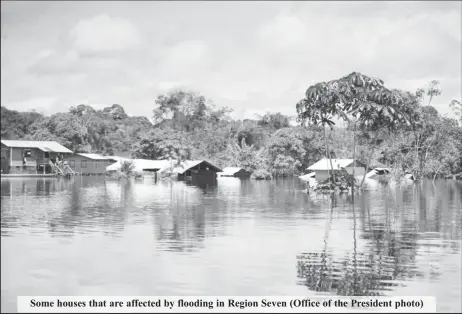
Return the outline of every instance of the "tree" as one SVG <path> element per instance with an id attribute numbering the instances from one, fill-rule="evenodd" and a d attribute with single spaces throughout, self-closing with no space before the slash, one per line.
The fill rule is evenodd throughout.
<path id="1" fill-rule="evenodd" d="M 177 162 L 181 162 L 191 158 L 191 152 L 192 148 L 188 140 L 184 134 L 167 132 L 159 129 L 155 129 L 147 134 L 135 145 L 132 157 L 136 158 L 158 160 L 166 160 L 171 159 Z"/>
<path id="2" fill-rule="evenodd" d="M 118 120 L 122 120 L 128 118 L 128 116 L 125 112 L 124 108 L 120 105 L 116 104 L 114 104 L 110 107 L 106 107 L 101 111 L 106 114 L 107 114 L 113 118 L 111 119 Z"/>
<path id="3" fill-rule="evenodd" d="M 40 114 L 34 111 L 28 112 L 19 112 L 14 110 L 10 110 L 3 106 L 1 106 L 1 139 L 15 139 L 22 138 L 30 133 L 30 126 L 41 119 L 43 119 L 43 115 Z"/>
<path id="4" fill-rule="evenodd" d="M 398 101 L 398 93 L 385 88 L 382 80 L 364 75 L 360 73 L 354 72 L 337 80 L 319 83 L 309 87 L 306 93 L 306 98 L 297 104 L 297 111 L 302 122 L 309 121 L 316 124 L 328 125 L 331 129 L 334 124 L 333 117 L 340 118 L 352 124 L 353 138 L 353 153 L 354 165 L 356 162 L 356 136 L 357 124 L 364 125 L 368 125 L 373 124 L 380 120 L 384 120 L 388 122 L 395 120 L 394 115 L 405 117 L 397 108 Z M 326 156 L 330 161 L 331 168 L 333 171 L 331 156 L 326 152 Z M 326 134 L 325 141 L 326 151 L 329 152 Z"/>
<path id="5" fill-rule="evenodd" d="M 271 129 L 272 130 L 276 130 L 284 128 L 288 128 L 290 126 L 288 117 L 280 113 L 267 113 L 263 116 L 262 116 L 258 122 L 258 125 L 263 127 L 267 127 Z"/>
<path id="6" fill-rule="evenodd" d="M 207 101 L 204 96 L 195 93 L 190 91 L 184 91 L 180 90 L 170 92 L 166 95 L 162 95 L 158 96 L 155 102 L 158 107 L 153 111 L 153 117 L 155 124 L 160 126 L 168 122 L 173 129 L 183 131 L 190 131 L 201 126 L 206 115 L 207 107 Z"/>
<path id="7" fill-rule="evenodd" d="M 462 103 L 458 100 L 453 99 L 450 103 L 449 106 L 454 112 L 456 116 L 457 117 L 458 117 L 461 127 L 462 127 Z"/>
<path id="8" fill-rule="evenodd" d="M 306 155 L 306 151 L 303 146 L 303 141 L 302 136 L 299 132 L 295 132 L 291 129 L 280 129 L 273 134 L 273 135 L 269 140 L 267 145 L 269 169 L 274 176 L 282 176 L 293 175 L 301 171 L 302 161 Z"/>
<path id="9" fill-rule="evenodd" d="M 322 141 L 318 141 L 319 136 L 317 132 L 310 132 L 301 127 L 291 128 L 288 127 L 277 130 L 269 139 L 266 146 L 266 155 L 269 171 L 275 176 L 285 176 L 298 174 L 303 172 L 310 164 L 318 159 L 323 154 Z"/>
<path id="10" fill-rule="evenodd" d="M 73 115 L 66 113 L 58 113 L 48 117 L 37 121 L 32 125 L 30 127 L 30 132 L 26 137 L 26 139 L 33 140 L 55 140 L 71 150 L 77 152 L 91 152 L 91 146 L 86 142 L 87 131 L 83 132 L 79 120 Z"/>
<path id="11" fill-rule="evenodd" d="M 245 143 L 245 139 L 242 139 L 241 144 L 242 145 L 238 145 L 236 141 L 230 141 L 227 148 L 226 153 L 227 157 L 226 159 L 230 166 L 240 167 L 248 171 L 252 172 L 258 169 L 266 168 L 265 161 L 263 156 L 265 151 L 264 148 L 258 150 L 252 145 L 248 145 Z"/>
<path id="12" fill-rule="evenodd" d="M 332 90 L 332 85 L 336 83 L 332 81 L 326 83 L 324 82 L 315 84 L 307 89 L 305 96 L 305 98 L 298 102 L 296 106 L 298 117 L 298 121 L 305 127 L 312 124 L 317 125 L 322 125 L 324 131 L 325 149 L 326 158 L 329 159 L 332 172 L 329 175 L 329 179 L 332 175 L 335 183 L 335 175 L 333 171 L 333 166 L 330 154 L 330 152 L 327 140 L 326 128 L 327 126 L 331 128 L 335 123 L 332 119 L 339 115 L 340 109 L 336 100 L 333 99 L 333 94 L 329 92 Z"/>

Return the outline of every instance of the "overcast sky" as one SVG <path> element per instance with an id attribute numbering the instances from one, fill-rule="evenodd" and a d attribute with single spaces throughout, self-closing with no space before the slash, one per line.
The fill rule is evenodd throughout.
<path id="1" fill-rule="evenodd" d="M 448 104 L 453 98 L 461 99 L 461 2 L 428 1 L 422 2 L 211 2 L 125 2 L 67 1 L 47 2 L 1 1 L 1 103 L 8 108 L 18 110 L 34 109 L 48 114 L 66 110 L 73 104 L 88 103 L 97 107 L 117 103 L 123 105 L 129 114 L 150 116 L 157 96 L 175 87 L 184 87 L 199 92 L 219 105 L 233 108 L 237 117 L 252 117 L 254 113 L 275 112 L 296 115 L 295 105 L 311 84 L 340 77 L 354 71 L 382 78 L 389 87 L 413 90 L 424 86 L 431 80 L 440 80 L 443 94 L 433 102 L 441 114 L 451 114 Z"/>

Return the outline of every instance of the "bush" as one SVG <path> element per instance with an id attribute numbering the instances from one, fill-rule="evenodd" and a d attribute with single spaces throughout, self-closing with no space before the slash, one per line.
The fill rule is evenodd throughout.
<path id="1" fill-rule="evenodd" d="M 116 180 L 128 179 L 129 177 L 128 175 L 120 171 L 114 171 L 116 172 L 112 172 L 108 173 L 108 177 L 111 179 Z"/>
<path id="2" fill-rule="evenodd" d="M 123 161 L 121 165 L 121 167 L 120 172 L 127 175 L 128 177 L 131 176 L 134 170 L 135 166 L 133 162 L 134 161 Z"/>
<path id="3" fill-rule="evenodd" d="M 272 178 L 272 177 L 271 173 L 266 170 L 262 169 L 258 169 L 254 171 L 251 176 L 251 179 L 258 180 L 271 180 Z"/>
<path id="4" fill-rule="evenodd" d="M 333 180 L 333 176 L 331 176 L 331 179 L 327 179 L 321 182 L 315 187 L 314 186 L 314 191 L 319 192 L 337 192 L 344 193 L 349 191 L 354 185 L 355 189 L 359 188 L 354 177 L 348 173 L 345 169 L 343 169 L 336 173 L 335 177 L 336 181 Z"/>

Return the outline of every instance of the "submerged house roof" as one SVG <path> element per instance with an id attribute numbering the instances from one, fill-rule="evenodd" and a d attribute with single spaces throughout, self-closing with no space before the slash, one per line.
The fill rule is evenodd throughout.
<path id="1" fill-rule="evenodd" d="M 54 141 L 33 141 L 11 140 L 1 140 L 2 144 L 8 147 L 21 148 L 36 148 L 41 150 L 45 152 L 67 153 L 71 153 L 73 152 L 60 144 Z"/>
<path id="2" fill-rule="evenodd" d="M 251 173 L 242 168 L 238 167 L 225 167 L 222 172 L 219 172 L 219 175 L 222 176 L 232 176 L 236 174 L 237 173 L 242 172 L 249 173 L 249 174 Z"/>
<path id="3" fill-rule="evenodd" d="M 158 160 L 136 159 L 132 159 L 115 156 L 103 156 L 116 161 L 115 163 L 106 167 L 106 171 L 118 171 L 121 167 L 123 162 L 127 161 L 129 162 L 133 162 L 135 171 L 141 171 L 150 170 L 157 171 L 166 168 L 169 164 L 168 160 Z"/>
<path id="4" fill-rule="evenodd" d="M 173 173 L 183 174 L 186 171 L 202 163 L 205 163 L 207 167 L 211 168 L 216 171 L 220 173 L 221 169 L 208 162 L 204 160 L 193 160 L 195 161 L 188 160 L 181 163 L 177 166 L 174 166 L 174 161 L 164 160 L 159 160 L 137 159 L 131 159 L 114 156 L 109 156 L 112 158 L 117 161 L 117 162 L 105 168 L 108 171 L 116 171 L 120 169 L 123 162 L 125 161 L 134 162 L 134 171 L 141 171 L 150 170 L 162 172 L 167 172 L 171 171 Z"/>
<path id="5" fill-rule="evenodd" d="M 309 179 L 314 179 L 315 177 L 315 172 L 313 172 L 303 175 L 299 176 L 300 179 L 306 181 L 311 180 Z"/>
<path id="6" fill-rule="evenodd" d="M 242 171 L 246 171 L 242 168 L 238 167 L 226 167 L 223 169 L 223 173 L 226 174 L 234 174 L 238 172 L 244 170 Z"/>
<path id="7" fill-rule="evenodd" d="M 354 160 L 352 159 L 332 159 L 332 164 L 333 170 L 340 170 L 347 167 L 352 167 L 353 165 Z M 307 168 L 307 170 L 313 170 L 311 171 L 322 170 L 331 170 L 331 165 L 329 159 L 324 158 Z M 357 161 L 356 161 L 356 167 L 366 167 L 361 163 Z"/>
<path id="8" fill-rule="evenodd" d="M 89 159 L 96 160 L 112 160 L 115 162 L 119 160 L 112 158 L 112 156 L 103 156 L 99 154 L 87 153 L 77 153 L 75 154 Z"/>
<path id="9" fill-rule="evenodd" d="M 374 178 L 378 176 L 385 175 L 390 173 L 390 169 L 388 168 L 375 168 L 366 174 L 365 178 Z"/>

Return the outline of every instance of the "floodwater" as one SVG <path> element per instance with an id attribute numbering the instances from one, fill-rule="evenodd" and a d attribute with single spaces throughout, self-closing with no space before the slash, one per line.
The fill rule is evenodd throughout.
<path id="1" fill-rule="evenodd" d="M 20 295 L 50 295 L 176 296 L 195 295 L 222 296 L 231 295 L 252 296 L 371 295 L 436 296 L 438 311 L 461 312 L 461 224 L 462 182 L 450 180 L 397 187 L 378 187 L 357 197 L 353 205 L 351 197 L 318 197 L 304 193 L 301 181 L 297 178 L 271 181 L 251 181 L 232 178 L 220 178 L 216 187 L 193 187 L 181 182 L 155 182 L 147 177 L 144 181 L 116 182 L 93 177 L 78 177 L 70 179 L 1 179 L 1 311 L 16 311 L 16 297 Z"/>

